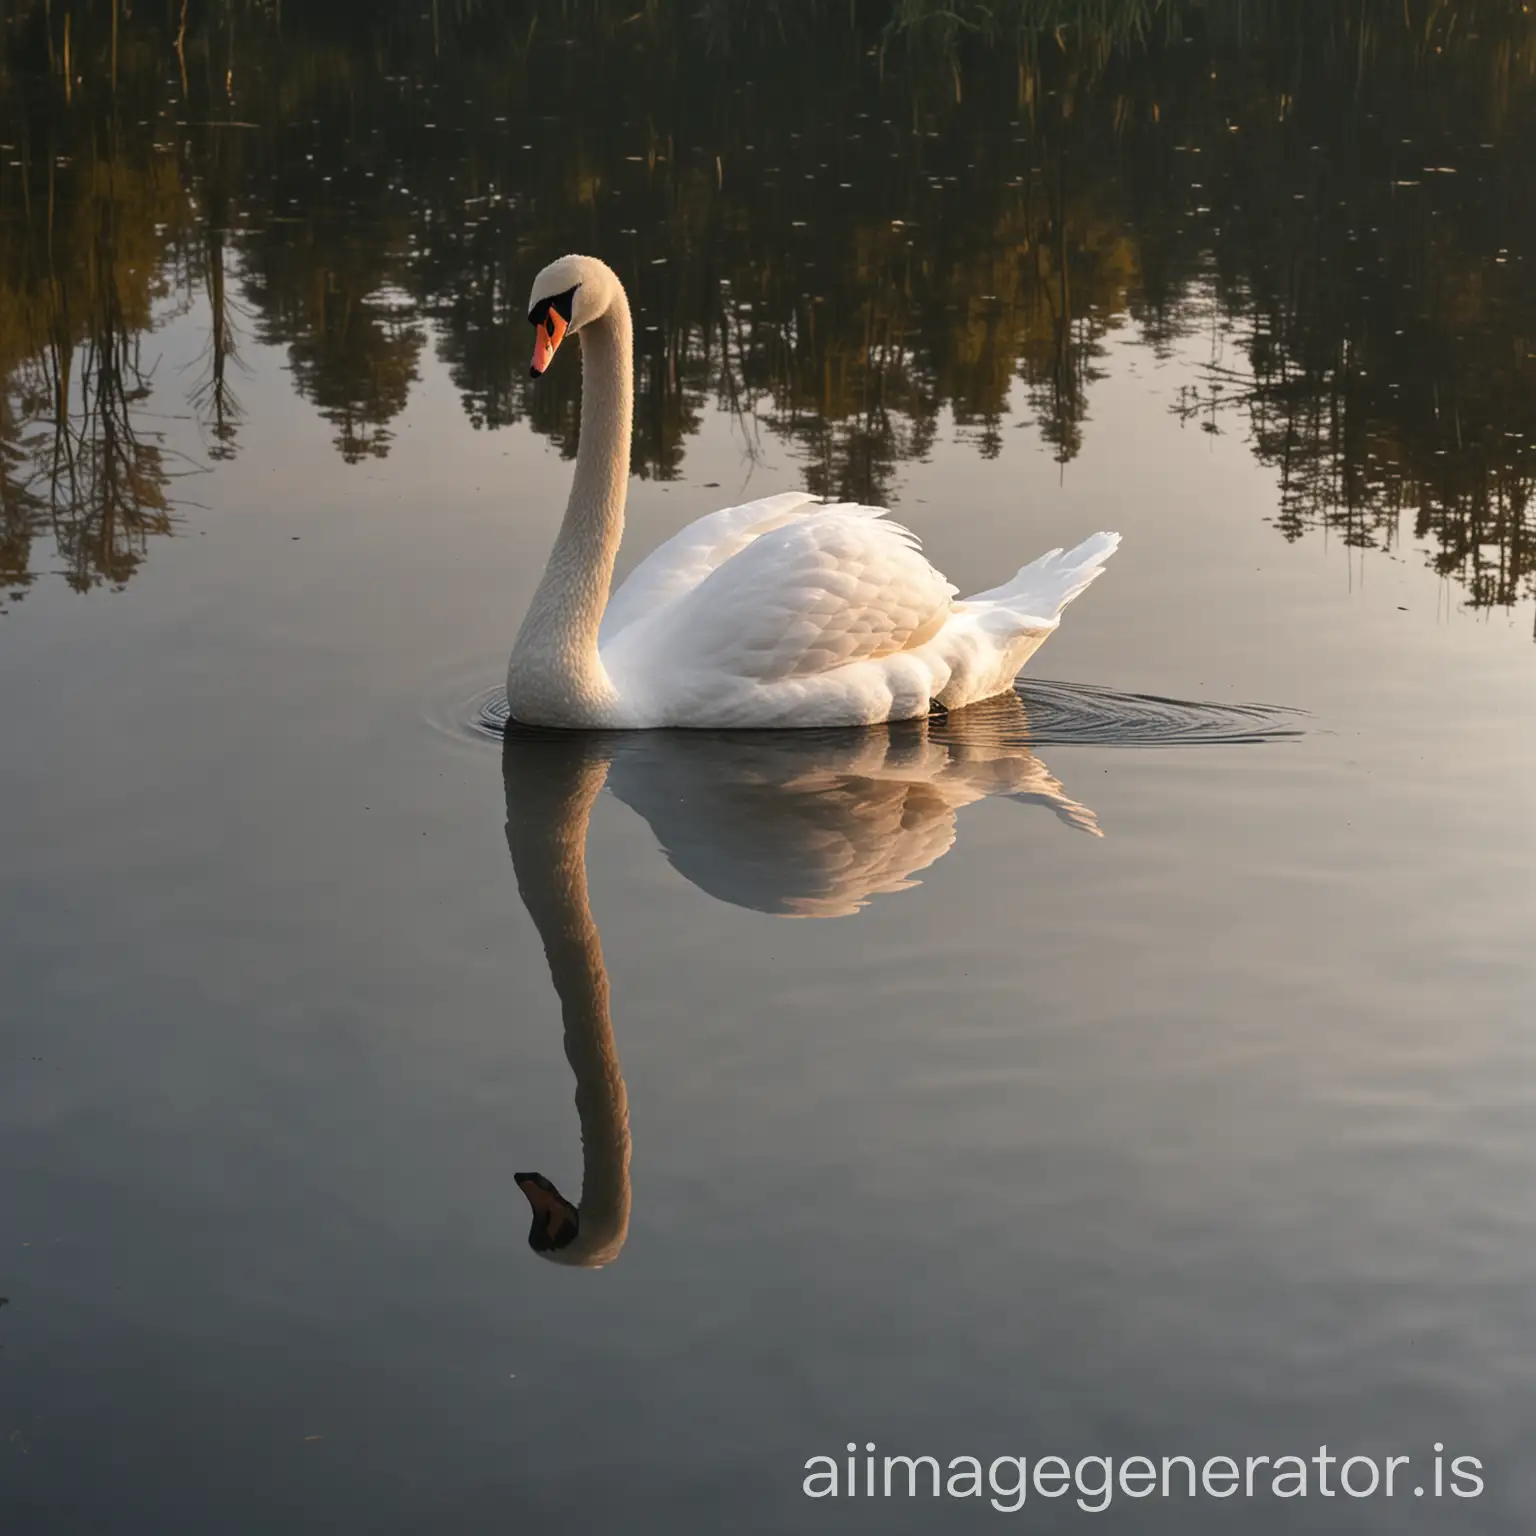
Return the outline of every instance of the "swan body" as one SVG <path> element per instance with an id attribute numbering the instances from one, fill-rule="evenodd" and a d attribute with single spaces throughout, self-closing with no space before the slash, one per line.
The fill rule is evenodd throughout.
<path id="1" fill-rule="evenodd" d="M 823 501 L 803 491 L 772 496 L 704 516 L 658 547 L 611 593 L 612 573 L 622 533 L 633 403 L 632 325 L 626 295 L 616 275 L 595 257 L 567 256 L 547 267 L 534 282 L 529 316 L 537 328 L 533 373 L 541 375 L 566 333 L 579 334 L 584 364 L 581 433 L 570 500 L 549 562 L 512 650 L 506 690 L 514 719 L 527 724 L 574 728 L 842 727 L 919 718 L 937 705 L 952 710 L 1009 691 L 1020 668 L 1058 625 L 1062 609 L 1097 577 L 1120 541 L 1117 533 L 1098 533 L 1071 551 L 1052 550 L 997 587 L 965 598 L 924 558 L 916 537 L 876 508 Z"/>

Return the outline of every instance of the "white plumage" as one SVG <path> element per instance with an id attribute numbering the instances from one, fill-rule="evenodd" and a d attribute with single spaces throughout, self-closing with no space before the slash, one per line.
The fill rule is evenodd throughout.
<path id="1" fill-rule="evenodd" d="M 915 536 L 875 507 L 822 503 L 805 493 L 789 492 L 701 518 L 654 551 L 615 593 L 600 632 L 600 659 L 634 726 L 819 726 L 872 723 L 927 715 L 933 702 L 955 709 L 1010 688 L 1022 664 L 1058 623 L 1061 607 L 1097 576 L 1119 537 L 1101 534 L 1067 556 L 1055 550 L 991 593 L 956 602 L 956 589 L 926 559 Z"/>
<path id="2" fill-rule="evenodd" d="M 581 438 L 571 499 L 559 538 L 509 664 L 508 693 L 513 715 L 530 724 L 608 727 L 805 727 L 866 724 L 925 716 L 935 703 L 952 710 L 1010 689 L 1020 668 L 1056 626 L 1062 609 L 1094 580 L 1120 541 L 1117 534 L 1099 533 L 1070 552 L 1052 550 L 1000 586 L 957 602 L 956 588 L 928 563 L 915 536 L 874 507 L 825 503 L 803 491 L 777 495 L 706 515 L 653 551 L 610 598 L 608 590 L 622 527 L 632 396 L 631 326 L 624 291 L 608 268 L 588 257 L 566 257 L 541 273 L 532 293 L 534 318 L 564 298 L 583 343 L 584 383 Z M 541 331 L 538 358 L 553 355 Z"/>

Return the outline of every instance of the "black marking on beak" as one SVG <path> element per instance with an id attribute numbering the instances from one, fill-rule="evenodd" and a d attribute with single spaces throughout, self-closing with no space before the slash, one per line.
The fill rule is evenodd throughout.
<path id="1" fill-rule="evenodd" d="M 577 284 L 567 291 L 559 295 L 539 300 L 529 311 L 528 319 L 531 324 L 538 325 L 547 323 L 549 312 L 552 308 L 569 326 L 573 313 L 574 297 L 581 284 Z"/>
<path id="2" fill-rule="evenodd" d="M 536 1252 L 560 1251 L 574 1241 L 579 1232 L 579 1211 L 560 1193 L 549 1179 L 536 1172 L 519 1172 L 514 1174 L 514 1180 L 529 1201 L 533 1213 L 528 1239 L 529 1246 Z"/>
<path id="3" fill-rule="evenodd" d="M 530 312 L 530 321 L 541 334 L 536 339 L 530 377 L 539 378 L 547 368 L 555 352 L 569 329 L 576 287 L 567 292 L 539 302 Z"/>

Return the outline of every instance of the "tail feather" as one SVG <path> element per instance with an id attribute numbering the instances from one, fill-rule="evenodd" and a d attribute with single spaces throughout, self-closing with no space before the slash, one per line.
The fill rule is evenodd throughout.
<path id="1" fill-rule="evenodd" d="M 967 603 L 992 603 L 1053 624 L 1065 607 L 1100 575 L 1106 562 L 1119 546 L 1121 535 L 1114 532 L 1099 532 L 1069 551 L 1052 550 L 1019 570 L 1011 580 L 997 587 L 966 598 Z"/>

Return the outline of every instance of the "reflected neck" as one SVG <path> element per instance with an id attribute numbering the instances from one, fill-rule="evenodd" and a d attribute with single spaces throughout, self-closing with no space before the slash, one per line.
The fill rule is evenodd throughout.
<path id="1" fill-rule="evenodd" d="M 603 724 L 616 695 L 599 658 L 599 628 L 610 593 L 614 566 L 623 531 L 633 415 L 633 333 L 629 307 L 622 287 L 615 281 L 609 308 L 577 333 L 581 348 L 582 394 L 579 446 L 568 505 L 548 563 L 518 635 L 509 665 L 508 692 L 514 717 L 529 724 L 569 725 Z"/>
<path id="2" fill-rule="evenodd" d="M 626 1239 L 630 1212 L 630 1140 L 626 1090 L 612 1032 L 609 986 L 598 931 L 590 910 L 584 851 L 591 808 L 608 774 L 605 759 L 581 763 L 553 780 L 545 774 L 508 774 L 508 842 L 521 897 L 539 933 L 562 1010 L 565 1052 L 576 1079 L 576 1102 L 582 1141 L 582 1188 L 578 1203 L 580 1233 L 570 1249 L 550 1256 L 558 1261 L 592 1268 L 616 1258 Z"/>

